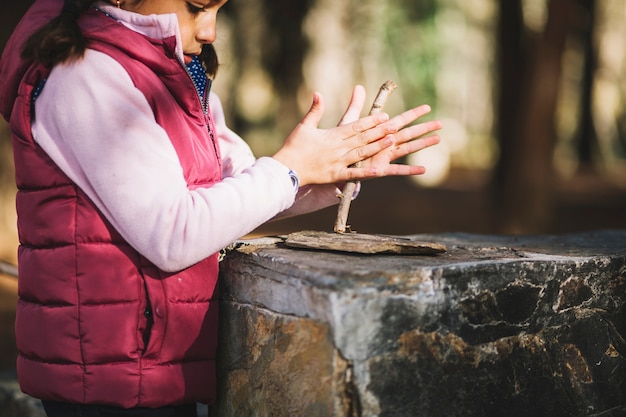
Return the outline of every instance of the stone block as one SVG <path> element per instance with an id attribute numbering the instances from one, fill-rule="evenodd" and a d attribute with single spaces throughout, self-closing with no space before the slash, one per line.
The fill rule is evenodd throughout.
<path id="1" fill-rule="evenodd" d="M 425 417 L 486 416 L 626 416 L 626 231 L 600 231 L 560 236 L 491 236 L 462 234 L 416 235 L 405 238 L 445 244 L 449 251 L 438 256 L 366 255 L 286 248 L 281 238 L 244 242 L 235 250 L 230 251 L 222 262 L 222 310 L 219 359 L 219 401 L 212 414 L 220 417 L 249 416 Z"/>

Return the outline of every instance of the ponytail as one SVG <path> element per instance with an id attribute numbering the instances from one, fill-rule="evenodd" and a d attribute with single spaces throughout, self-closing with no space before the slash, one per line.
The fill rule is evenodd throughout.
<path id="1" fill-rule="evenodd" d="M 97 0 L 65 0 L 61 13 L 34 33 L 25 43 L 22 50 L 22 58 L 29 59 L 40 63 L 47 67 L 51 67 L 59 63 L 75 60 L 82 57 L 87 46 L 87 42 L 80 29 L 77 20 L 80 15 L 90 7 Z"/>

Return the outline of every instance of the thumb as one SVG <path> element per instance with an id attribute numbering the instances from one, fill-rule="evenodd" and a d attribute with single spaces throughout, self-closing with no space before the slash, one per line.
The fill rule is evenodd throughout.
<path id="1" fill-rule="evenodd" d="M 339 123 L 339 125 L 347 124 L 355 121 L 359 118 L 364 106 L 365 100 L 365 88 L 359 85 L 356 85 L 353 90 L 352 96 L 348 107 L 342 118 Z"/>
<path id="2" fill-rule="evenodd" d="M 313 100 L 310 108 L 306 114 L 303 118 L 301 122 L 304 125 L 310 126 L 316 129 L 324 113 L 324 105 L 322 97 L 320 93 L 317 92 L 313 94 Z"/>

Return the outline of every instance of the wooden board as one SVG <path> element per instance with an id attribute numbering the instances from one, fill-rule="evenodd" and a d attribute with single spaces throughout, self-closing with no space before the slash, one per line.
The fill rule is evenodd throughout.
<path id="1" fill-rule="evenodd" d="M 301 231 L 288 234 L 285 240 L 285 244 L 289 247 L 333 251 L 357 253 L 364 254 L 379 254 L 384 253 L 406 255 L 434 255 L 443 253 L 447 251 L 446 246 L 442 244 L 412 240 L 409 238 L 381 235 L 354 233 L 332 233 L 317 231 Z"/>

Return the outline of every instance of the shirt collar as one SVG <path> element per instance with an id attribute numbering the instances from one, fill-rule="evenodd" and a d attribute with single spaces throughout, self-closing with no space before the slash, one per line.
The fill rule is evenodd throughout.
<path id="1" fill-rule="evenodd" d="M 166 14 L 159 14 L 143 15 L 118 8 L 104 1 L 97 1 L 94 6 L 95 7 L 118 21 L 130 29 L 145 36 L 156 39 L 165 39 L 174 36 L 176 39 L 176 53 L 181 60 L 185 59 L 183 56 L 182 41 L 176 13 Z"/>

